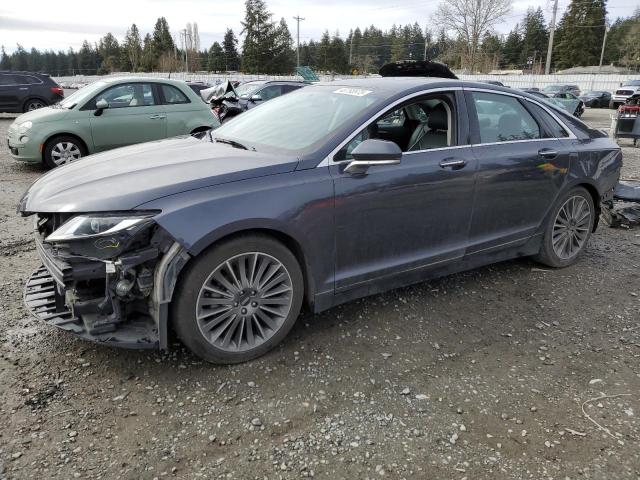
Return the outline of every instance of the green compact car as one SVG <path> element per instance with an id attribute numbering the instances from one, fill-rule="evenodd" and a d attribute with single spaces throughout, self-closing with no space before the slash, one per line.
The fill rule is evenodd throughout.
<path id="1" fill-rule="evenodd" d="M 99 81 L 84 87 L 57 104 L 23 114 L 16 119 L 8 129 L 8 145 L 12 156 L 17 160 L 28 162 L 42 162 L 50 169 L 87 155 L 127 145 L 200 132 L 217 127 L 219 122 L 209 107 L 185 82 L 167 79 L 132 77 L 119 77 Z"/>

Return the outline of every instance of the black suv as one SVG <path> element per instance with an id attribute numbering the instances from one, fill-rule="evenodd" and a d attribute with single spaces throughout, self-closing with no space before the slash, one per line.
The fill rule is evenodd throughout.
<path id="1" fill-rule="evenodd" d="M 64 98 L 64 93 L 62 88 L 46 74 L 16 71 L 0 71 L 0 112 L 26 112 L 47 106 L 58 102 Z"/>

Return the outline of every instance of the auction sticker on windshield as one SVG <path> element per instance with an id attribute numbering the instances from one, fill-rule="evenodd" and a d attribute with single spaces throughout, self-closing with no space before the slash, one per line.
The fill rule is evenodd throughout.
<path id="1" fill-rule="evenodd" d="M 371 90 L 368 90 L 356 88 L 348 88 L 344 87 L 346 88 L 341 88 L 333 92 L 334 93 L 349 95 L 360 97 L 365 96 L 372 92 Z"/>

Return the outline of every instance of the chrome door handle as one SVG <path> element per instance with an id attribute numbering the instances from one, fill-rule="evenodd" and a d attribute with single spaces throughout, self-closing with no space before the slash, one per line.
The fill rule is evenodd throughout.
<path id="1" fill-rule="evenodd" d="M 467 163 L 467 161 L 462 159 L 445 159 L 440 162 L 439 165 L 442 168 L 449 168 L 453 170 L 457 170 L 461 169 L 465 167 Z"/>
<path id="2" fill-rule="evenodd" d="M 153 115 L 148 118 L 153 119 L 163 119 L 167 117 L 164 115 Z"/>
<path id="3" fill-rule="evenodd" d="M 543 158 L 552 159 L 557 157 L 558 156 L 558 152 L 554 150 L 548 149 L 542 149 L 538 151 L 538 155 Z"/>
<path id="4" fill-rule="evenodd" d="M 28 87 L 20 87 L 19 90 L 28 90 Z"/>

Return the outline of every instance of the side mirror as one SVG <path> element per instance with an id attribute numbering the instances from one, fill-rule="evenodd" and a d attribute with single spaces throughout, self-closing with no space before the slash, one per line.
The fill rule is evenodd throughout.
<path id="1" fill-rule="evenodd" d="M 109 108 L 109 104 L 105 99 L 101 99 L 96 102 L 96 110 L 94 114 L 95 116 L 99 116 L 104 112 L 102 111 L 108 108 Z"/>
<path id="2" fill-rule="evenodd" d="M 261 95 L 255 94 L 250 97 L 250 101 L 255 102 L 253 103 L 257 102 L 262 101 L 262 99 Z"/>
<path id="3" fill-rule="evenodd" d="M 354 160 L 348 164 L 344 171 L 347 173 L 363 173 L 370 167 L 375 166 L 400 164 L 402 156 L 402 151 L 395 142 L 376 139 L 368 139 L 359 144 L 351 153 Z"/>

